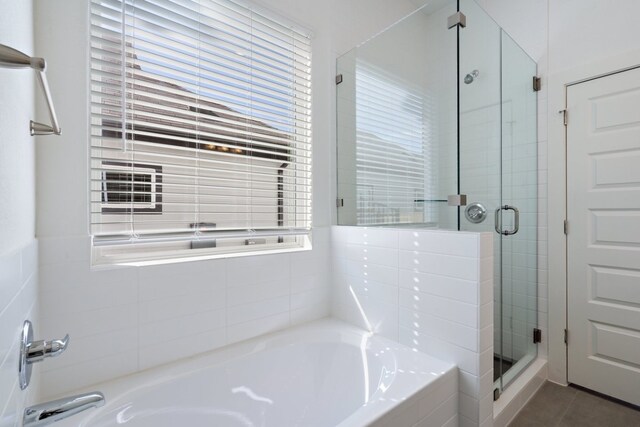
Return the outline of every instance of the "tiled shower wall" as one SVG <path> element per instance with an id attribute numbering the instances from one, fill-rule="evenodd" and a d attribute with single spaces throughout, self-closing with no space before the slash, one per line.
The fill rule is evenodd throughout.
<path id="1" fill-rule="evenodd" d="M 28 319 L 35 323 L 35 339 L 42 339 L 42 330 L 37 327 L 37 285 L 38 281 L 37 264 L 38 248 L 37 241 L 33 240 L 30 244 L 22 248 L 0 256 L 0 427 L 12 427 L 21 425 L 21 418 L 22 410 L 27 404 L 31 404 L 38 392 L 38 380 L 39 366 L 35 366 L 32 377 L 33 381 L 25 391 L 20 390 L 18 382 L 18 358 L 20 351 L 20 340 L 23 322 Z"/>
<path id="2" fill-rule="evenodd" d="M 459 368 L 459 402 L 460 426 L 491 425 L 493 396 L 493 312 L 492 289 L 493 278 L 492 237 L 490 233 L 472 233 L 451 231 L 394 229 L 333 226 L 332 233 L 333 287 L 332 292 L 332 313 L 337 317 L 441 359 L 456 363 Z"/>

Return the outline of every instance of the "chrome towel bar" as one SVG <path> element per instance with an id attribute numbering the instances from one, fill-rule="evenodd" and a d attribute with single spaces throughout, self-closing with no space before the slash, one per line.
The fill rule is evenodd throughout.
<path id="1" fill-rule="evenodd" d="M 46 76 L 46 62 L 43 58 L 31 57 L 17 50 L 5 45 L 0 44 L 0 67 L 7 68 L 31 68 L 35 70 L 46 100 L 50 115 L 51 125 L 41 123 L 30 120 L 30 135 L 47 135 L 51 134 L 60 135 L 61 131 L 55 111 Z"/>

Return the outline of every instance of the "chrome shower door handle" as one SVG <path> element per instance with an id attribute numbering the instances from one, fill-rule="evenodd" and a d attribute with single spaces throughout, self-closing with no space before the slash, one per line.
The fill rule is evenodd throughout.
<path id="1" fill-rule="evenodd" d="M 505 235 L 512 235 L 516 234 L 519 230 L 519 211 L 515 206 L 505 205 L 503 207 L 504 210 L 512 210 L 514 213 L 514 228 L 511 230 L 504 230 L 503 233 Z"/>
<path id="2" fill-rule="evenodd" d="M 498 207 L 495 211 L 495 229 L 497 233 L 505 236 L 512 235 L 516 234 L 519 230 L 519 210 L 515 206 L 506 205 Z M 500 210 L 510 210 L 514 212 L 514 228 L 511 230 L 502 230 L 502 225 L 500 219 Z"/>

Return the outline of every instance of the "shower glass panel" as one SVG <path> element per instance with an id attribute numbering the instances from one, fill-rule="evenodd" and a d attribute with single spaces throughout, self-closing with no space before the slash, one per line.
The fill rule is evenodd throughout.
<path id="1" fill-rule="evenodd" d="M 457 194 L 457 132 L 456 31 L 447 29 L 447 17 L 457 12 L 455 1 L 433 1 L 341 57 L 337 60 L 337 103 L 338 225 L 405 225 L 457 229 L 458 208 L 447 206 L 447 195 Z"/>
<path id="2" fill-rule="evenodd" d="M 492 233 L 494 237 L 494 378 L 496 388 L 501 391 L 537 356 L 533 335 L 537 322 L 537 101 L 533 85 L 537 65 L 484 11 L 474 0 L 434 0 L 389 28 L 339 58 L 337 62 L 337 143 L 338 225 L 428 227 Z M 448 18 L 460 10 L 466 17 L 466 26 L 448 28 Z M 448 206 L 447 197 L 455 194 L 467 194 L 466 206 Z"/>
<path id="3" fill-rule="evenodd" d="M 516 234 L 502 235 L 501 268 L 502 279 L 501 300 L 501 330 L 502 388 L 511 382 L 537 355 L 537 346 L 534 342 L 533 332 L 537 325 L 537 225 L 538 212 L 537 193 L 537 101 L 533 86 L 533 78 L 538 70 L 536 64 L 505 32 L 501 31 L 502 60 L 501 71 L 502 106 L 502 179 L 501 186 L 503 206 L 512 206 L 518 209 L 519 224 L 514 223 L 514 210 L 501 210 L 502 229 L 507 230 L 519 229 Z"/>
<path id="4" fill-rule="evenodd" d="M 467 27 L 460 31 L 460 184 L 461 192 L 467 195 L 467 204 L 461 217 L 460 229 L 465 231 L 488 232 L 493 233 L 494 251 L 494 378 L 499 383 L 502 373 L 507 369 L 503 366 L 501 325 L 502 319 L 502 279 L 501 268 L 502 242 L 501 235 L 496 232 L 495 212 L 502 204 L 501 184 L 502 180 L 501 153 L 502 145 L 501 117 L 501 70 L 500 27 L 473 1 L 461 0 L 460 9 L 467 17 Z M 484 216 L 472 215 L 476 211 L 484 212 Z"/>
<path id="5" fill-rule="evenodd" d="M 460 31 L 460 192 L 468 195 L 468 202 L 460 223 L 460 230 L 493 232 L 494 238 L 494 375 L 495 387 L 502 391 L 537 355 L 537 347 L 533 340 L 533 332 L 537 325 L 537 109 L 536 93 L 533 88 L 533 78 L 536 74 L 536 63 L 472 0 L 460 0 L 460 10 L 467 16 L 467 27 Z M 479 211 L 486 213 L 482 222 L 473 213 Z"/>

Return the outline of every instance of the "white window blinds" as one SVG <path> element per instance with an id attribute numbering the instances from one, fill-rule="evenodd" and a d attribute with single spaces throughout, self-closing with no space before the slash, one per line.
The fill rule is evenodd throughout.
<path id="1" fill-rule="evenodd" d="M 223 0 L 91 0 L 90 165 L 91 208 L 90 216 L 94 263 L 106 263 L 253 251 L 297 248 L 307 244 L 311 228 L 311 201 L 310 42 L 308 36 L 244 5 Z"/>
<path id="2" fill-rule="evenodd" d="M 402 80 L 393 74 L 364 60 L 356 60 L 355 69 L 356 178 L 357 225 L 370 225 L 408 223 L 424 223 L 431 219 L 423 205 L 426 197 L 432 198 L 431 139 L 429 134 L 428 119 L 431 112 L 424 91 L 416 84 Z"/>

